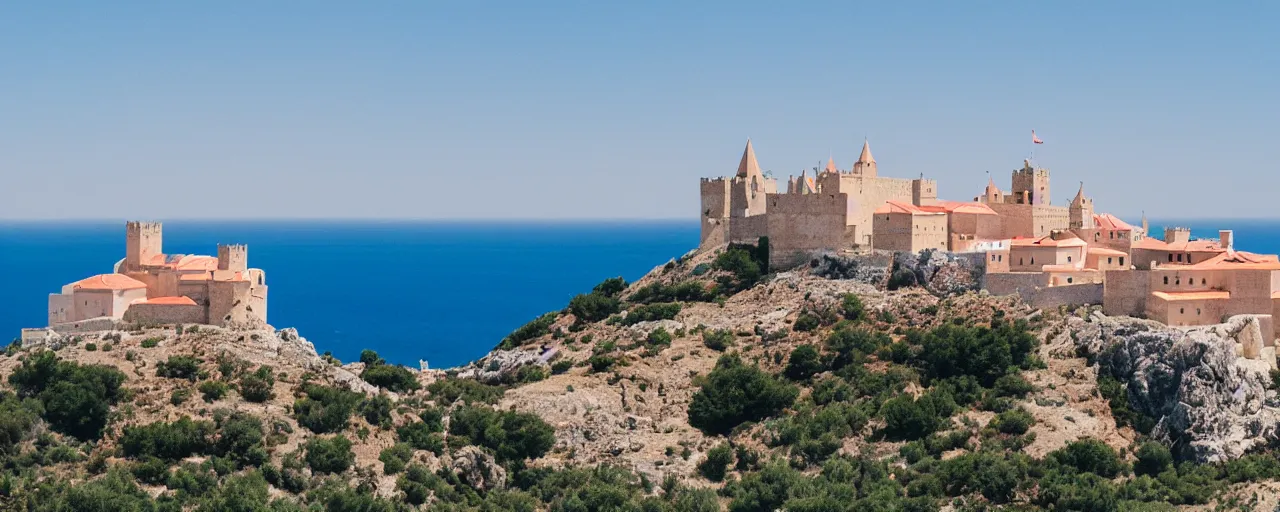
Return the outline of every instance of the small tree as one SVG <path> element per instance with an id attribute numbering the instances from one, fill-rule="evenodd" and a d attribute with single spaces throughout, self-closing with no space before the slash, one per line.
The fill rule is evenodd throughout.
<path id="1" fill-rule="evenodd" d="M 803 381 L 824 370 L 818 351 L 811 345 L 805 344 L 796 347 L 790 354 L 789 361 L 784 374 L 789 378 L 796 381 Z"/>

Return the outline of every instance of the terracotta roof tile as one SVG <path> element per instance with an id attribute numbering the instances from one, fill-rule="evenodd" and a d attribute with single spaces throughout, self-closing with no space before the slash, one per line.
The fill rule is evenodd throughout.
<path id="1" fill-rule="evenodd" d="M 1109 256 L 1127 256 L 1127 253 L 1117 250 L 1107 248 L 1103 247 L 1091 247 L 1088 249 L 1088 253 L 1091 254 Z"/>
<path id="2" fill-rule="evenodd" d="M 73 290 L 122 290 L 146 288 L 147 284 L 122 274 L 101 274 L 84 279 L 73 284 Z"/>
<path id="3" fill-rule="evenodd" d="M 898 201 L 890 200 L 873 212 L 881 214 L 892 213 L 902 213 L 916 215 L 944 215 L 944 213 L 936 211 L 928 211 L 922 208 L 909 203 Z"/>
<path id="4" fill-rule="evenodd" d="M 186 296 L 168 296 L 164 297 L 151 298 L 143 301 L 136 302 L 141 304 L 162 305 L 197 305 L 194 300 Z"/>
<path id="5" fill-rule="evenodd" d="M 1113 215 L 1108 213 L 1094 214 L 1094 224 L 1100 228 L 1108 230 L 1129 230 L 1131 231 L 1135 229 L 1133 226 Z"/>
<path id="6" fill-rule="evenodd" d="M 1187 268 L 1199 270 L 1204 269 L 1235 269 L 1280 270 L 1280 258 L 1275 255 L 1263 255 L 1241 251 L 1225 250 L 1220 254 L 1202 262 L 1187 266 Z"/>
<path id="7" fill-rule="evenodd" d="M 1037 238 L 1028 238 L 1020 237 L 1012 239 L 1010 243 L 1011 246 L 1026 247 L 1030 246 L 1049 247 L 1083 247 L 1089 245 L 1084 241 L 1075 237 L 1068 238 L 1061 240 L 1054 240 L 1048 235 Z"/>

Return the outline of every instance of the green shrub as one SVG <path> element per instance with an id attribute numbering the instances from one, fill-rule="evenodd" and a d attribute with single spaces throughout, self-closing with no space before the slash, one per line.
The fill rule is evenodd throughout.
<path id="1" fill-rule="evenodd" d="M 550 312 L 540 316 L 520 327 L 506 336 L 497 347 L 497 349 L 506 350 L 513 349 L 522 345 L 529 341 L 548 334 L 550 326 L 554 323 L 558 315 L 558 312 Z"/>
<path id="2" fill-rule="evenodd" d="M 205 453 L 210 449 L 215 427 L 213 423 L 205 421 L 192 421 L 188 416 L 171 423 L 157 422 L 146 425 L 125 427 L 120 440 L 120 445 L 124 455 L 137 459 L 152 457 L 172 462 L 195 455 Z"/>
<path id="3" fill-rule="evenodd" d="M 1021 435 L 1026 433 L 1036 422 L 1033 416 L 1023 408 L 1017 408 L 1005 411 L 995 416 L 990 423 L 990 426 L 1000 433 L 1012 435 Z"/>
<path id="4" fill-rule="evenodd" d="M 380 395 L 364 399 L 359 407 L 360 413 L 369 424 L 380 427 L 387 428 L 392 424 L 392 410 L 394 405 L 389 397 L 381 393 Z"/>
<path id="5" fill-rule="evenodd" d="M 850 293 L 846 293 L 841 300 L 841 315 L 847 320 L 857 322 L 865 319 L 866 315 L 864 304 L 857 295 Z"/>
<path id="6" fill-rule="evenodd" d="M 306 396 L 295 401 L 294 414 L 299 424 L 318 434 L 338 432 L 346 428 L 350 417 L 363 398 L 360 394 L 339 388 L 312 384 L 303 385 L 303 390 Z"/>
<path id="7" fill-rule="evenodd" d="M 261 420 L 257 417 L 247 413 L 236 412 L 229 414 L 216 414 L 215 418 L 217 422 L 218 430 L 217 438 L 212 447 L 212 455 L 235 462 L 237 468 L 260 466 L 268 460 L 268 455 L 264 442 L 265 438 L 264 427 Z"/>
<path id="8" fill-rule="evenodd" d="M 665 302 L 705 302 L 713 300 L 716 295 L 714 291 L 709 291 L 703 283 L 696 281 L 688 281 L 670 285 L 659 283 L 652 283 L 640 288 L 628 297 L 628 301 L 637 304 L 645 304 Z"/>
<path id="9" fill-rule="evenodd" d="M 1036 343 L 1025 322 L 1012 323 L 995 321 L 992 327 L 965 327 L 947 324 L 929 331 L 921 336 L 920 364 L 927 380 L 944 379 L 955 376 L 969 375 L 975 377 L 983 387 L 992 387 L 998 379 L 1029 362 L 1029 356 Z"/>
<path id="10" fill-rule="evenodd" d="M 213 402 L 222 398 L 229 391 L 230 387 L 225 382 L 214 380 L 208 380 L 200 383 L 198 389 L 202 394 L 203 399 L 207 402 Z"/>
<path id="11" fill-rule="evenodd" d="M 427 389 L 435 398 L 437 404 L 445 405 L 452 404 L 460 399 L 467 403 L 495 403 L 502 398 L 506 390 L 499 386 L 484 384 L 472 379 L 449 378 L 438 380 L 429 385 Z"/>
<path id="12" fill-rule="evenodd" d="M 731 448 L 727 443 L 721 443 L 708 451 L 705 459 L 697 465 L 697 469 L 700 474 L 709 480 L 715 482 L 719 482 L 723 480 L 727 472 L 727 468 L 733 459 Z"/>
<path id="13" fill-rule="evenodd" d="M 451 436 L 456 436 L 461 443 L 478 445 L 492 450 L 496 459 L 501 462 L 514 461 L 540 457 L 552 447 L 555 441 L 553 428 L 535 414 L 510 411 L 497 411 L 483 407 L 466 406 L 455 410 L 450 419 L 449 432 Z"/>
<path id="14" fill-rule="evenodd" d="M 1048 454 L 1047 458 L 1063 466 L 1071 468 L 1077 471 L 1092 473 L 1104 478 L 1114 478 L 1124 469 L 1124 465 L 1116 452 L 1103 442 L 1095 439 L 1084 439 L 1072 442 L 1063 447 Z"/>
<path id="15" fill-rule="evenodd" d="M 793 349 L 790 355 L 787 366 L 784 372 L 787 377 L 796 381 L 805 381 L 824 370 L 824 366 L 820 359 L 820 355 L 817 350 L 811 345 L 806 344 L 800 345 Z"/>
<path id="16" fill-rule="evenodd" d="M 25 404 L 12 393 L 7 391 L 0 391 L 0 453 L 13 455 L 21 443 L 31 435 L 39 416 L 37 410 L 38 404 L 29 402 Z"/>
<path id="17" fill-rule="evenodd" d="M 239 392 L 244 399 L 250 402 L 259 403 L 265 403 L 274 397 L 273 387 L 274 389 L 275 379 L 272 368 L 264 365 L 259 367 L 254 373 L 244 375 L 239 379 L 238 388 Z"/>
<path id="18" fill-rule="evenodd" d="M 628 285 L 625 279 L 621 277 L 615 277 L 604 280 L 593 288 L 592 293 L 607 297 L 617 297 L 621 292 L 625 290 Z"/>
<path id="19" fill-rule="evenodd" d="M 398 443 L 383 450 L 379 455 L 379 459 L 384 465 L 384 474 L 390 475 L 401 472 L 413 456 L 413 449 L 408 445 L 404 443 Z"/>
<path id="20" fill-rule="evenodd" d="M 1173 459 L 1170 450 L 1162 444 L 1152 441 L 1147 441 L 1140 446 L 1136 453 L 1136 461 L 1134 464 L 1134 472 L 1139 475 L 1157 476 L 1172 467 Z"/>
<path id="21" fill-rule="evenodd" d="M 85 344 L 85 350 L 89 352 L 93 352 L 98 350 L 98 346 L 94 343 L 90 342 Z"/>
<path id="22" fill-rule="evenodd" d="M 355 457 L 351 449 L 352 443 L 344 436 L 338 435 L 329 438 L 316 437 L 307 442 L 305 446 L 307 464 L 314 472 L 335 474 L 345 472 L 354 462 Z"/>
<path id="23" fill-rule="evenodd" d="M 551 374 L 556 375 L 566 373 L 576 363 L 572 360 L 566 359 L 561 359 L 551 365 Z"/>
<path id="24" fill-rule="evenodd" d="M 730 330 L 704 330 L 702 334 L 704 345 L 712 350 L 723 351 L 732 346 L 735 339 L 734 333 Z"/>
<path id="25" fill-rule="evenodd" d="M 196 380 L 200 365 L 202 361 L 195 357 L 183 355 L 170 356 L 167 361 L 158 363 L 156 369 L 156 375 L 162 377 L 181 379 L 186 379 L 194 382 Z"/>
<path id="26" fill-rule="evenodd" d="M 641 322 L 674 319 L 681 309 L 681 303 L 656 303 L 636 306 L 630 309 L 622 320 L 622 325 L 633 325 Z"/>
<path id="27" fill-rule="evenodd" d="M 949 423 L 949 419 L 956 409 L 956 405 L 949 395 L 943 393 L 929 392 L 915 399 L 908 395 L 900 395 L 887 401 L 881 406 L 880 413 L 885 421 L 885 434 L 891 438 L 909 440 L 920 439 L 940 429 Z"/>
<path id="28" fill-rule="evenodd" d="M 591 367 L 593 372 L 600 373 L 610 370 L 618 361 L 616 356 L 604 354 L 593 354 L 587 361 Z"/>
<path id="29" fill-rule="evenodd" d="M 439 433 L 443 431 L 442 425 L 419 421 L 402 426 L 397 429 L 397 435 L 400 441 L 417 450 L 426 450 L 438 455 L 443 454 L 444 442 L 443 436 Z"/>
<path id="30" fill-rule="evenodd" d="M 708 434 L 725 434 L 744 422 L 760 420 L 776 414 L 792 404 L 799 392 L 795 387 L 779 380 L 756 367 L 744 365 L 737 355 L 725 355 L 720 358 L 715 367 L 706 377 L 692 398 L 688 410 L 690 424 Z"/>
<path id="31" fill-rule="evenodd" d="M 892 340 L 887 334 L 862 328 L 850 327 L 846 325 L 837 329 L 829 335 L 825 341 L 826 348 L 833 353 L 830 363 L 830 367 L 833 371 L 837 371 L 847 366 L 863 362 L 867 355 L 875 353 L 880 347 L 891 345 Z"/>
<path id="32" fill-rule="evenodd" d="M 601 321 L 618 312 L 620 308 L 620 302 L 615 298 L 593 292 L 589 294 L 579 294 L 571 299 L 568 308 L 578 323 Z"/>
<path id="33" fill-rule="evenodd" d="M 362 371 L 361 378 L 372 385 L 384 388 L 397 393 L 403 393 L 416 390 L 421 387 L 416 378 L 416 373 L 403 366 L 402 365 L 380 365 L 368 366 Z"/>
<path id="34" fill-rule="evenodd" d="M 804 311 L 799 314 L 792 327 L 794 331 L 801 332 L 807 332 L 817 329 L 821 324 L 819 317 L 808 311 Z"/>
<path id="35" fill-rule="evenodd" d="M 170 403 L 176 406 L 183 404 L 191 397 L 192 391 L 187 388 L 183 388 L 172 391 Z"/>
<path id="36" fill-rule="evenodd" d="M 659 327 L 649 333 L 646 339 L 646 343 L 651 347 L 667 347 L 671 345 L 672 341 L 672 336 L 664 327 Z"/>
<path id="37" fill-rule="evenodd" d="M 149 337 L 151 338 L 144 339 L 141 343 L 141 348 L 152 348 L 156 347 L 163 338 L 161 337 Z"/>
<path id="38" fill-rule="evenodd" d="M 124 393 L 122 387 L 126 375 L 114 368 L 100 365 L 81 365 L 74 362 L 60 361 L 52 351 L 42 351 L 27 356 L 20 367 L 16 368 L 9 377 L 9 381 L 17 390 L 20 397 L 37 399 L 43 406 L 42 416 L 54 430 L 84 440 L 99 439 L 106 424 L 111 406 L 121 399 Z"/>

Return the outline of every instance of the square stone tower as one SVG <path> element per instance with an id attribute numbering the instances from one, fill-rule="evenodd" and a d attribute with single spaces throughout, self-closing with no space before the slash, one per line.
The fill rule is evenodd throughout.
<path id="1" fill-rule="evenodd" d="M 247 270 L 247 246 L 241 244 L 229 245 L 219 244 L 217 248 L 218 270 L 241 271 Z"/>
<path id="2" fill-rule="evenodd" d="M 1028 159 L 1024 161 L 1024 168 L 1013 171 L 1012 180 L 1012 194 L 1014 198 L 1013 202 L 1019 204 L 1050 205 L 1049 170 L 1033 168 Z"/>
<path id="3" fill-rule="evenodd" d="M 129 221 L 126 226 L 126 257 L 123 271 L 138 271 L 144 263 L 148 263 L 154 256 L 163 254 L 162 241 L 162 225 L 158 222 L 149 222 Z"/>

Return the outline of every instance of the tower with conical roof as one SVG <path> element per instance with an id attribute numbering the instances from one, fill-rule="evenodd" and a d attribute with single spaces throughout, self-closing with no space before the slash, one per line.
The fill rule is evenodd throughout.
<path id="1" fill-rule="evenodd" d="M 1093 200 L 1085 196 L 1083 190 L 1083 182 L 1081 182 L 1080 188 L 1068 207 L 1069 219 L 1069 229 L 1092 229 L 1095 227 L 1094 220 L 1094 213 Z"/>
<path id="2" fill-rule="evenodd" d="M 854 163 L 852 171 L 854 174 L 869 178 L 873 178 L 877 176 L 877 171 L 876 162 L 871 153 L 869 146 L 869 141 L 865 140 L 858 160 Z"/>

